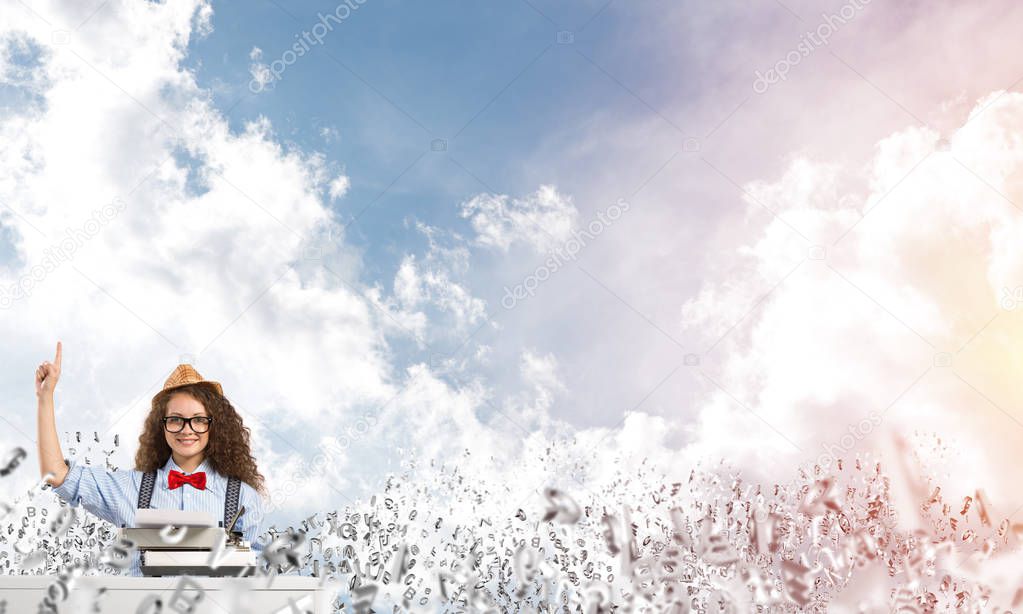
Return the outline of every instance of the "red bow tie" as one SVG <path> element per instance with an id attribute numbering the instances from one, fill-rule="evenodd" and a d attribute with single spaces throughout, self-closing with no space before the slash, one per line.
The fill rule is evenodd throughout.
<path id="1" fill-rule="evenodd" d="M 197 472 L 190 475 L 186 475 L 176 470 L 170 470 L 168 477 L 168 487 L 173 490 L 180 487 L 186 483 L 199 490 L 205 490 L 206 480 L 206 476 L 205 472 Z"/>

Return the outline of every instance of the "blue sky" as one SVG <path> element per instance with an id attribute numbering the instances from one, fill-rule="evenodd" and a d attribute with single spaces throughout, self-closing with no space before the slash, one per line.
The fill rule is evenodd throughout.
<path id="1" fill-rule="evenodd" d="M 645 65 L 652 57 L 634 31 L 643 28 L 647 10 L 611 3 L 530 5 L 526 3 L 424 6 L 366 2 L 285 71 L 282 78 L 255 96 L 248 91 L 251 48 L 259 47 L 267 64 L 277 58 L 334 5 L 311 3 L 282 5 L 268 2 L 251 7 L 217 6 L 215 33 L 190 44 L 188 63 L 222 109 L 232 108 L 229 119 L 235 128 L 262 114 L 271 120 L 280 139 L 341 164 L 352 179 L 351 192 L 333 207 L 346 225 L 346 237 L 363 252 L 366 278 L 388 283 L 405 252 L 423 248 L 423 237 L 406 226 L 410 219 L 465 234 L 470 228 L 458 214 L 458 204 L 480 191 L 522 196 L 544 182 L 554 184 L 571 194 L 574 183 L 588 180 L 573 176 L 566 153 L 582 139 L 595 141 L 582 163 L 608 167 L 621 153 L 619 143 L 601 143 L 599 125 L 609 121 L 627 123 L 658 115 L 648 107 L 666 105 L 677 83 L 686 83 L 700 71 L 696 67 L 667 81 Z M 517 253 L 518 265 L 481 255 L 473 267 L 470 284 L 493 306 L 501 299 L 501 288 L 543 260 L 537 254 Z M 542 351 L 588 343 L 585 338 L 564 331 L 523 339 Z M 610 309 L 593 326 L 622 315 L 601 288 L 593 288 L 584 300 Z M 637 184 L 638 172 L 654 173 L 655 167 L 611 179 L 620 189 Z M 678 146 L 684 138 L 664 117 L 665 140 Z M 607 203 L 580 200 L 575 203 L 585 216 Z M 445 139 L 446 152 L 430 151 L 433 139 Z M 571 31 L 571 44 L 558 43 L 558 31 Z M 451 352 L 459 339 L 437 346 Z M 636 41 L 636 46 L 619 44 L 624 37 Z M 520 347 L 511 347 L 505 356 L 512 359 Z M 579 53 L 600 61 L 600 69 Z"/>
<path id="2" fill-rule="evenodd" d="M 524 0 L 426 3 L 370 0 L 345 11 L 332 2 L 141 0 L 0 2 L 0 365 L 0 452 L 37 446 L 31 371 L 64 343 L 55 415 L 67 456 L 132 468 L 140 429 L 165 378 L 183 361 L 220 383 L 251 431 L 252 452 L 267 480 L 268 523 L 281 527 L 382 494 L 386 476 L 416 458 L 403 490 L 426 493 L 449 471 L 474 501 L 428 501 L 448 526 L 540 518 L 553 487 L 596 509 L 643 508 L 649 484 L 683 484 L 706 469 L 717 484 L 769 488 L 844 471 L 837 460 L 878 459 L 901 535 L 917 535 L 920 502 L 937 484 L 948 502 L 982 495 L 993 526 L 1023 510 L 1015 474 L 1023 444 L 1020 342 L 1023 334 L 1023 72 L 1018 31 L 1023 5 L 1009 0 L 890 2 L 879 0 L 726 0 L 719 2 Z M 854 611 L 904 578 L 873 567 L 828 607 Z M 326 12 L 349 13 L 294 63 L 286 53 Z M 24 492 L 39 479 L 31 462 L 2 481 L 7 492 Z M 672 500 L 704 511 L 702 491 L 672 487 Z M 860 485 L 861 475 L 846 470 L 835 483 Z M 507 291 L 526 291 L 512 306 Z"/>
<path id="3" fill-rule="evenodd" d="M 428 223 L 445 226 L 458 224 L 456 202 L 487 187 L 509 193 L 511 186 L 556 179 L 550 170 L 547 177 L 527 176 L 528 169 L 510 162 L 525 158 L 556 129 L 570 130 L 582 120 L 580 112 L 608 89 L 591 74 L 579 75 L 579 61 L 568 48 L 555 46 L 556 28 L 524 3 L 438 6 L 367 2 L 286 71 L 282 79 L 266 91 L 248 98 L 250 51 L 255 46 L 261 48 L 268 63 L 290 47 L 298 33 L 309 30 L 333 5 L 310 3 L 280 5 L 268 2 L 251 7 L 217 6 L 217 32 L 190 45 L 190 60 L 203 84 L 214 88 L 218 105 L 226 107 L 245 96 L 231 116 L 235 126 L 260 114 L 270 117 L 282 138 L 342 162 L 356 180 L 340 212 L 346 221 L 368 204 L 374 203 L 354 227 L 355 237 L 373 250 L 368 260 L 382 267 L 396 265 L 394 254 L 386 249 L 390 243 L 407 240 L 393 222 L 411 214 Z M 443 154 L 425 157 L 408 171 L 435 139 L 447 140 L 447 153 L 470 171 L 465 172 Z M 335 129 L 340 136 L 327 143 L 318 130 Z M 588 34 L 599 34 L 600 21 L 591 24 Z M 602 94 L 599 105 L 606 109 L 609 101 Z"/>

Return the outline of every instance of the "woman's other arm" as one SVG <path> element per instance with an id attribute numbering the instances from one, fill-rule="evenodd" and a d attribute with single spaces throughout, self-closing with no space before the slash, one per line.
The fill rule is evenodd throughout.
<path id="1" fill-rule="evenodd" d="M 41 476 L 54 475 L 47 481 L 54 487 L 61 486 L 68 471 L 59 442 L 54 415 L 54 391 L 60 376 L 62 356 L 62 344 L 58 341 L 56 348 L 56 354 L 53 362 L 43 362 L 36 371 L 36 387 L 38 414 L 38 446 Z"/>

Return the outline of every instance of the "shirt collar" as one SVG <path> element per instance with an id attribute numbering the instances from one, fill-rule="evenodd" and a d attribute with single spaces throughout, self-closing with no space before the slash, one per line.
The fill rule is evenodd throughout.
<path id="1" fill-rule="evenodd" d="M 214 472 L 208 467 L 208 460 L 206 457 L 195 470 L 187 473 L 178 466 L 171 455 L 166 462 L 162 469 L 163 475 L 167 476 L 172 469 L 187 475 L 198 472 L 206 472 L 208 477 Z M 163 490 L 169 490 L 168 482 L 165 476 L 162 480 L 158 480 Z"/>

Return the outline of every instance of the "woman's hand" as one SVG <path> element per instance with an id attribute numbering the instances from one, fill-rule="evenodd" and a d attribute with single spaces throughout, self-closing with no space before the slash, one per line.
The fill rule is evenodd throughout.
<path id="1" fill-rule="evenodd" d="M 60 377 L 62 357 L 62 345 L 58 340 L 54 362 L 43 362 L 36 371 L 36 385 L 38 412 L 38 445 L 40 464 L 40 474 L 54 488 L 61 486 L 69 471 L 64 459 L 58 438 L 54 414 L 54 390 Z"/>
<path id="2" fill-rule="evenodd" d="M 42 397 L 46 395 L 52 396 L 55 388 L 60 376 L 62 356 L 62 346 L 59 340 L 56 347 L 56 355 L 53 363 L 46 361 L 41 364 L 36 372 L 36 389 L 37 397 Z"/>

